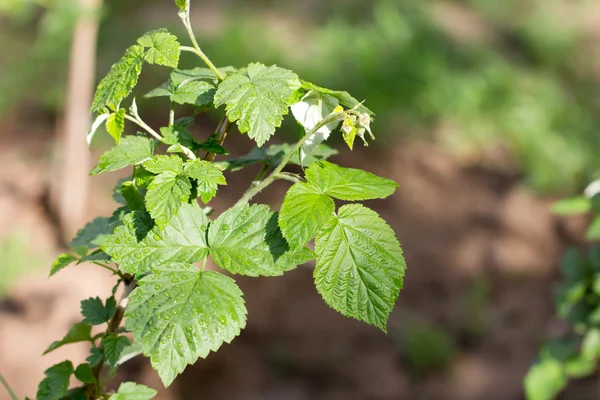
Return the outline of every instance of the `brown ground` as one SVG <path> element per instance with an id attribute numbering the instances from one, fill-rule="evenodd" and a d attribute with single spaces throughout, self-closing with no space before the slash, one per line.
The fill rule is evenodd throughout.
<path id="1" fill-rule="evenodd" d="M 557 278 L 556 264 L 566 242 L 578 237 L 585 220 L 558 221 L 548 213 L 548 201 L 537 198 L 518 184 L 515 174 L 461 163 L 424 144 L 399 145 L 386 150 L 372 148 L 338 157 L 346 165 L 360 166 L 398 181 L 402 186 L 390 200 L 370 202 L 395 229 L 405 251 L 408 266 L 405 287 L 390 321 L 388 336 L 361 323 L 340 316 L 325 305 L 312 285 L 311 266 L 302 267 L 279 278 L 237 279 L 245 293 L 249 312 L 248 327 L 239 338 L 189 369 L 167 390 L 160 390 L 158 399 L 239 399 L 294 400 L 306 399 L 509 400 L 522 398 L 521 381 L 543 338 L 562 326 L 552 319 L 551 282 Z M 68 346 L 42 358 L 41 353 L 50 342 L 61 337 L 78 318 L 78 300 L 108 292 L 113 279 L 90 266 L 73 268 L 47 281 L 47 271 L 53 255 L 58 253 L 54 228 L 43 207 L 48 148 L 34 133 L 26 148 L 3 145 L 0 151 L 0 238 L 20 226 L 27 231 L 34 250 L 44 256 L 44 270 L 24 276 L 0 307 L 0 370 L 19 394 L 32 396 L 46 366 L 68 358 L 82 360 L 86 354 L 86 346 Z M 142 358 L 129 362 L 119 378 L 161 387 L 156 375 Z M 600 391 L 593 379 L 572 384 L 564 399 L 598 399 Z M 441 335 L 446 344 L 433 353 L 431 362 L 421 365 L 410 353 L 410 349 L 436 347 L 426 340 L 427 332 Z M 110 177 L 91 206 L 90 215 L 106 214 L 109 210 L 109 192 L 114 176 Z M 216 205 L 218 211 L 231 204 L 245 188 L 231 179 Z M 281 185 L 263 196 L 272 196 L 285 188 Z M 4 391 L 0 389 L 0 400 L 8 399 Z"/>

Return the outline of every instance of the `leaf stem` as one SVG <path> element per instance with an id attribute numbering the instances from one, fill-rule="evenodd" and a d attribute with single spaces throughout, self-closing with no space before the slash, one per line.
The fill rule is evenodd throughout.
<path id="1" fill-rule="evenodd" d="M 158 140 L 161 141 L 163 140 L 163 137 L 154 130 L 143 121 L 139 116 L 135 117 L 134 117 L 127 114 L 126 113 L 125 118 L 135 123 L 139 126 L 143 128 L 145 130 L 151 135 Z"/>
<path id="2" fill-rule="evenodd" d="M 113 268 L 105 264 L 98 262 L 93 262 L 93 264 L 97 265 L 110 271 L 114 273 L 113 274 L 117 275 L 122 279 L 124 279 L 124 277 L 123 273 L 122 273 L 116 269 Z"/>
<path id="3" fill-rule="evenodd" d="M 216 130 L 215 135 L 219 145 L 222 145 L 227 135 L 227 132 L 230 126 L 230 122 L 227 116 L 224 116 L 219 123 Z M 204 156 L 203 155 L 203 160 L 210 161 L 214 161 L 216 154 L 211 152 L 206 152 Z"/>
<path id="4" fill-rule="evenodd" d="M 286 154 L 281 162 L 270 175 L 257 185 L 252 185 L 234 206 L 235 207 L 247 204 L 253 197 L 279 178 L 282 178 L 280 173 L 289 162 L 295 153 L 300 150 L 304 143 L 322 127 L 332 122 L 342 120 L 345 113 L 341 110 L 340 112 L 332 113 L 327 116 L 316 125 L 303 137 L 298 141 L 290 152 Z"/>
<path id="5" fill-rule="evenodd" d="M 12 390 L 10 386 L 1 373 L 0 374 L 0 383 L 4 386 L 7 391 L 9 395 L 12 400 L 18 400 L 18 398 L 14 391 Z"/>

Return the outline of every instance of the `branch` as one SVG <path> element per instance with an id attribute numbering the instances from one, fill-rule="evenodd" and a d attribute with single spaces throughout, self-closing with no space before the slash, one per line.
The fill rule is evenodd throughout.
<path id="1" fill-rule="evenodd" d="M 281 162 L 269 176 L 257 185 L 252 185 L 234 206 L 235 207 L 247 204 L 253 197 L 276 180 L 277 178 L 282 178 L 280 174 L 281 172 L 289 162 L 295 153 L 300 150 L 306 141 L 311 137 L 322 127 L 332 122 L 342 120 L 345 113 L 341 110 L 340 112 L 332 113 L 319 122 L 317 125 L 307 132 L 305 136 L 298 141 L 291 151 L 287 154 Z"/>
<path id="2" fill-rule="evenodd" d="M 139 116 L 133 117 L 127 114 L 125 114 L 125 118 L 128 120 L 133 122 L 144 129 L 155 138 L 160 141 L 162 141 L 163 137 L 154 130 L 143 121 Z"/>

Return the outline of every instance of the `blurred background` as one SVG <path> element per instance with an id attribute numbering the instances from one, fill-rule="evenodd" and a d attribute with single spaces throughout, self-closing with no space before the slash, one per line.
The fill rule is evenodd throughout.
<path id="1" fill-rule="evenodd" d="M 264 279 L 237 278 L 246 296 L 250 322 L 239 338 L 187 369 L 169 389 L 159 389 L 159 399 L 241 399 L 296 400 L 307 399 L 508 400 L 524 398 L 521 382 L 544 340 L 567 329 L 553 314 L 552 287 L 560 278 L 557 264 L 567 245 L 582 243 L 587 217 L 560 218 L 550 214 L 549 205 L 557 198 L 577 193 L 600 174 L 600 2 L 592 0 L 277 0 L 192 0 L 192 22 L 202 48 L 216 64 L 240 66 L 255 61 L 287 67 L 320 86 L 349 91 L 377 114 L 373 128 L 378 141 L 350 153 L 336 140 L 341 152 L 331 161 L 365 169 L 400 182 L 400 189 L 390 199 L 369 202 L 396 230 L 409 264 L 404 286 L 386 334 L 337 314 L 323 303 L 312 284 L 312 265 L 303 266 L 281 277 Z M 112 188 L 122 173 L 86 177 L 99 153 L 111 145 L 108 134 L 97 134 L 88 159 L 83 130 L 77 133 L 82 144 L 65 160 L 68 93 L 71 48 L 76 21 L 83 16 L 73 0 L 0 0 L 0 371 L 21 397 L 33 395 L 46 367 L 65 359 L 84 360 L 87 346 L 67 346 L 47 356 L 40 356 L 49 343 L 62 337 L 78 317 L 80 299 L 109 293 L 114 278 L 91 266 L 78 266 L 47 280 L 50 265 L 72 234 L 52 198 L 84 199 L 85 220 L 113 212 Z M 150 28 L 166 27 L 188 44 L 171 0 L 103 0 L 100 10 L 94 82 L 103 76 L 129 45 Z M 229 184 L 210 205 L 220 212 L 235 203 L 257 171 L 251 170 L 227 175 Z M 139 357 L 126 364 L 117 380 L 136 380 L 156 388 L 163 387 L 146 361 Z M 597 375 L 571 382 L 561 399 L 600 399 L 600 381 Z M 143 118 L 157 128 L 167 123 L 166 104 L 160 99 L 137 101 Z M 167 80 L 167 69 L 145 66 L 136 97 Z M 253 146 L 248 138 L 231 132 L 226 146 L 232 155 L 243 155 Z M 195 128 L 199 137 L 209 135 L 219 118 L 217 113 L 198 118 Z M 281 184 L 262 194 L 258 200 L 278 207 L 287 185 Z M 93 46 L 73 46 L 73 57 L 88 61 Z M 287 120 L 280 140 L 297 138 L 298 127 Z M 194 56 L 184 54 L 179 67 L 196 67 Z M 64 176 L 64 165 L 85 178 Z M 76 194 L 89 184 L 87 197 Z M 1 388 L 0 399 L 9 399 Z"/>

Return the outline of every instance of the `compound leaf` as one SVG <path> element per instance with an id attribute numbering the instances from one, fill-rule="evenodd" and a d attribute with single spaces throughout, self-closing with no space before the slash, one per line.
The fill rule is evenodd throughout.
<path id="1" fill-rule="evenodd" d="M 92 112 L 96 112 L 105 107 L 108 107 L 116 110 L 123 99 L 128 96 L 137 83 L 138 78 L 141 72 L 144 58 L 144 47 L 140 45 L 134 45 L 127 49 L 123 57 L 115 64 L 111 68 L 106 77 L 101 80 L 96 90 L 92 105 Z"/>
<path id="2" fill-rule="evenodd" d="M 176 37 L 165 29 L 156 29 L 148 32 L 138 39 L 138 43 L 148 49 L 144 55 L 145 61 L 151 64 L 157 64 L 173 68 L 177 67 L 179 61 L 180 51 L 180 45 Z"/>
<path id="3" fill-rule="evenodd" d="M 338 215 L 330 219 L 317 236 L 315 242 L 315 251 L 317 255 L 317 264 L 314 274 L 316 288 L 327 304 L 344 315 L 358 319 L 374 325 L 385 332 L 387 319 L 402 287 L 404 272 L 406 266 L 401 249 L 392 229 L 373 211 L 361 205 L 343 205 L 339 210 Z"/>
<path id="4" fill-rule="evenodd" d="M 312 163 L 306 171 L 305 174 L 309 184 L 323 194 L 342 200 L 352 201 L 385 198 L 393 194 L 398 186 L 396 182 L 388 179 L 379 177 L 371 173 L 358 169 L 348 168 L 344 168 L 332 163 L 325 161 L 321 161 L 316 163 Z"/>
<path id="5" fill-rule="evenodd" d="M 179 175 L 173 172 L 168 171 L 162 173 L 154 178 L 148 189 L 145 199 L 145 203 L 147 209 L 159 228 L 163 228 L 173 216 L 177 214 L 182 204 L 188 201 L 191 193 L 192 186 L 188 178 L 182 175 Z"/>
<path id="6" fill-rule="evenodd" d="M 99 159 L 99 163 L 94 168 L 90 174 L 93 175 L 108 171 L 114 171 L 125 167 L 129 165 L 137 165 L 151 158 L 154 148 L 154 142 L 143 136 L 127 136 L 122 139 L 118 145 L 105 152 Z"/>
<path id="7" fill-rule="evenodd" d="M 155 397 L 157 393 L 157 391 L 146 386 L 132 382 L 123 382 L 119 387 L 117 392 L 109 397 L 109 400 L 149 400 Z"/>
<path id="8" fill-rule="evenodd" d="M 178 214 L 172 218 L 164 229 L 160 230 L 155 226 L 148 234 L 144 213 L 135 212 L 126 216 L 124 221 L 125 225 L 116 229 L 114 235 L 108 238 L 103 247 L 104 251 L 120 264 L 120 269 L 127 273 L 138 274 L 148 271 L 153 267 L 173 262 L 190 263 L 202 261 L 208 254 L 208 247 L 206 243 L 206 232 L 209 220 L 200 208 L 187 204 L 183 204 Z"/>
<path id="9" fill-rule="evenodd" d="M 64 345 L 78 342 L 87 341 L 91 341 L 91 325 L 84 322 L 76 323 L 61 340 L 53 342 L 43 354 L 46 354 Z"/>
<path id="10" fill-rule="evenodd" d="M 106 304 L 103 304 L 102 300 L 98 297 L 91 298 L 81 301 L 81 313 L 84 317 L 84 322 L 94 325 L 100 325 L 109 321 L 116 311 L 117 307 L 116 301 L 114 297 L 111 297 L 106 300 Z"/>
<path id="11" fill-rule="evenodd" d="M 70 378 L 74 371 L 71 361 L 65 361 L 51 367 L 44 372 L 46 377 L 40 382 L 36 396 L 36 400 L 60 400 L 67 395 L 70 381 Z"/>
<path id="12" fill-rule="evenodd" d="M 289 244 L 292 250 L 302 247 L 316 235 L 327 221 L 334 215 L 335 207 L 333 199 L 326 195 L 321 193 L 309 184 L 301 183 L 296 183 L 287 192 L 279 214 L 279 224 L 282 233 Z"/>
<path id="13" fill-rule="evenodd" d="M 53 263 L 51 269 L 49 276 L 50 277 L 52 276 L 75 261 L 79 260 L 79 257 L 66 253 L 64 253 L 59 255 Z"/>
<path id="14" fill-rule="evenodd" d="M 200 271 L 195 267 L 187 264 L 172 263 L 153 268 L 153 274 L 145 277 L 139 282 L 139 286 L 131 294 L 126 312 L 126 327 L 131 330 L 136 343 L 141 343 L 144 355 L 150 357 L 153 368 L 157 370 L 165 386 L 169 386 L 178 374 L 182 372 L 187 364 L 192 364 L 200 357 L 205 358 L 211 350 L 215 351 L 225 342 L 229 343 L 245 327 L 247 311 L 244 304 L 241 291 L 232 279 L 214 271 Z"/>
<path id="15" fill-rule="evenodd" d="M 260 148 L 275 132 L 275 128 L 280 126 L 284 115 L 288 114 L 288 108 L 293 99 L 295 90 L 301 85 L 296 74 L 288 70 L 274 66 L 267 67 L 259 63 L 252 63 L 243 71 L 230 75 L 219 85 L 214 99 L 216 108 L 226 104 L 227 116 L 231 122 L 236 121 L 240 132 L 247 133 L 250 138 L 254 139 Z"/>
<path id="16" fill-rule="evenodd" d="M 185 175 L 196 180 L 198 183 L 197 189 L 201 196 L 202 200 L 206 205 L 216 194 L 218 185 L 226 185 L 227 183 L 222 171 L 213 163 L 198 159 L 186 163 L 184 171 Z"/>

